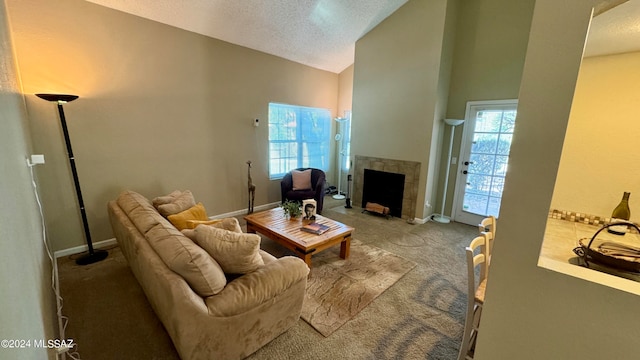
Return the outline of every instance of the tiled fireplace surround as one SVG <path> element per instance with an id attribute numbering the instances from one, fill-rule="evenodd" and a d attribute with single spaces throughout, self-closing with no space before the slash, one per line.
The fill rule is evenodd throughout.
<path id="1" fill-rule="evenodd" d="M 406 161 L 355 155 L 355 164 L 353 170 L 353 205 L 359 207 L 363 206 L 362 201 L 363 190 L 364 170 L 368 169 L 405 175 L 405 180 L 402 207 L 402 218 L 410 219 L 414 219 L 420 172 L 420 162 Z"/>

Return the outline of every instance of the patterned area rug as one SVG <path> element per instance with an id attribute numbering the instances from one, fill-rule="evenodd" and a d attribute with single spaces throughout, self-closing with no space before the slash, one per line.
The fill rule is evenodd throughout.
<path id="1" fill-rule="evenodd" d="M 376 298 L 417 265 L 413 262 L 376 247 L 364 244 L 355 239 L 351 241 L 350 257 L 345 260 L 339 257 L 339 245 L 318 254 L 312 258 L 312 266 L 311 275 L 308 281 L 301 317 L 319 332 L 326 337 L 330 335 L 366 307 Z"/>

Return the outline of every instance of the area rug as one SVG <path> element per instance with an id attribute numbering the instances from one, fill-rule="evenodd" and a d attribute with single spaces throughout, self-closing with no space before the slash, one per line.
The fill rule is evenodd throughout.
<path id="1" fill-rule="evenodd" d="M 382 293 L 394 284 L 407 273 L 417 265 L 413 262 L 376 247 L 364 244 L 354 239 L 351 243 L 349 259 L 344 260 L 339 257 L 339 246 L 332 248 L 313 256 L 311 274 L 307 284 L 306 293 L 301 315 L 303 319 L 323 335 L 327 337 L 350 320 Z"/>

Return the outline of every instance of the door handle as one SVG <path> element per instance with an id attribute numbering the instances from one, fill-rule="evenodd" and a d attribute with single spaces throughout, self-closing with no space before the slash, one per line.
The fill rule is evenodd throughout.
<path id="1" fill-rule="evenodd" d="M 465 165 L 467 166 L 474 163 L 475 162 L 469 161 L 465 161 L 464 164 Z"/>
<path id="2" fill-rule="evenodd" d="M 462 173 L 464 174 L 468 174 L 468 171 L 467 170 L 463 170 Z"/>

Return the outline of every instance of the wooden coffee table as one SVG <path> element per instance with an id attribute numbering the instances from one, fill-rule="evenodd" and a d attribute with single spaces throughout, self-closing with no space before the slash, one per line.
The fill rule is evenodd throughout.
<path id="1" fill-rule="evenodd" d="M 285 247 L 291 250 L 298 256 L 304 260 L 307 265 L 311 268 L 311 256 L 332 246 L 340 244 L 340 257 L 344 259 L 348 258 L 349 254 L 351 237 L 354 228 L 322 216 L 316 215 L 315 222 L 329 226 L 331 228 L 324 233 L 319 235 L 302 231 L 300 227 L 312 221 L 299 219 L 287 219 L 284 214 L 283 209 L 278 207 L 273 209 L 248 215 L 244 217 L 247 223 L 247 233 L 260 233 L 275 241 Z"/>

